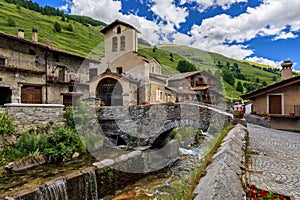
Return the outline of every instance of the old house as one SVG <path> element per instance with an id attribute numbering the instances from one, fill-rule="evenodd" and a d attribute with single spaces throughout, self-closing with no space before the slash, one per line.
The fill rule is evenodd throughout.
<path id="1" fill-rule="evenodd" d="M 0 102 L 0 106 L 6 103 L 46 104 L 61 104 L 68 105 L 72 104 L 72 99 L 83 98 L 89 97 L 89 87 L 88 83 L 89 79 L 89 73 L 88 69 L 89 65 L 99 63 L 97 61 L 57 49 L 47 45 L 38 42 L 38 33 L 37 29 L 32 29 L 32 41 L 24 39 L 24 31 L 20 29 L 17 36 L 9 35 L 0 31 Z M 76 88 L 74 85 L 76 82 Z"/>
<path id="2" fill-rule="evenodd" d="M 168 78 L 168 88 L 173 91 L 176 95 L 177 101 L 197 101 L 201 102 L 208 103 L 218 104 L 219 99 L 221 96 L 217 91 L 216 86 L 217 88 L 218 81 L 215 77 L 205 71 L 193 71 L 195 72 L 190 72 L 173 75 Z"/>
<path id="3" fill-rule="evenodd" d="M 282 68 L 281 74 L 282 80 L 279 82 L 270 85 L 260 89 L 246 94 L 241 96 L 243 99 L 252 100 L 252 113 L 261 115 L 266 116 L 270 116 L 271 122 L 271 127 L 275 129 L 279 129 L 300 130 L 300 76 L 293 77 L 292 68 L 293 63 L 290 61 L 286 61 L 281 64 Z"/>

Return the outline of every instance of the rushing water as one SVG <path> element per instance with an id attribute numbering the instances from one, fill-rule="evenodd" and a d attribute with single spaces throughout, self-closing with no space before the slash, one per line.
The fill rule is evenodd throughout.
<path id="1" fill-rule="evenodd" d="M 194 165 L 198 163 L 203 159 L 204 155 L 210 147 L 210 142 L 213 138 L 212 134 L 206 133 L 202 133 L 203 139 L 198 145 L 192 146 L 188 145 L 182 141 L 183 146 L 179 149 L 181 154 L 180 158 L 177 161 L 167 168 L 158 172 L 159 173 L 152 174 L 138 181 L 134 184 L 128 186 L 121 191 L 117 191 L 115 195 L 105 197 L 104 200 L 127 200 L 131 199 L 140 200 L 150 200 L 167 199 L 171 199 L 175 189 L 173 187 L 177 185 L 184 185 L 190 174 L 193 169 Z"/>
<path id="2" fill-rule="evenodd" d="M 3 171 L 4 170 L 0 171 L 0 199 L 4 199 L 5 196 L 9 193 L 18 191 L 36 186 L 47 181 L 53 180 L 57 178 L 87 167 L 92 165 L 95 161 L 94 157 L 90 155 L 83 155 L 76 159 L 61 163 L 57 164 L 48 164 L 40 166 L 34 168 L 8 174 Z M 56 189 L 58 188 L 53 188 Z"/>
<path id="3" fill-rule="evenodd" d="M 84 195 L 83 199 L 86 200 L 98 200 L 97 182 L 96 177 L 95 171 L 88 171 L 90 172 L 86 173 L 83 180 L 84 180 L 84 184 L 82 186 L 83 190 L 80 191 L 84 191 Z"/>
<path id="4" fill-rule="evenodd" d="M 68 198 L 67 194 L 66 181 L 65 179 L 60 179 L 62 180 L 58 180 L 53 183 L 49 185 L 42 184 L 39 186 L 38 197 L 41 200 L 67 200 Z"/>
<path id="5" fill-rule="evenodd" d="M 211 135 L 206 133 L 202 133 L 202 141 L 196 145 L 192 146 L 190 144 L 194 142 L 190 139 L 194 137 L 190 137 L 185 133 L 176 139 L 182 144 L 180 149 L 181 155 L 179 159 L 170 166 L 163 169 L 156 173 L 151 173 L 134 184 L 128 186 L 121 191 L 117 191 L 115 195 L 104 197 L 105 200 L 111 199 L 115 200 L 130 199 L 139 199 L 144 200 L 151 199 L 163 199 L 172 195 L 172 185 L 177 182 L 181 182 L 179 185 L 183 183 L 195 164 L 201 161 L 206 150 L 209 149 L 209 144 L 212 139 Z M 36 186 L 39 186 L 38 197 L 42 200 L 66 200 L 68 199 L 65 179 L 54 180 L 57 178 L 92 165 L 95 161 L 94 157 L 87 155 L 71 161 L 59 164 L 49 164 L 18 172 L 12 174 L 2 173 L 0 180 L 0 199 L 3 199 L 8 193 L 18 191 Z M 89 200 L 99 200 L 98 189 L 95 170 L 85 172 L 84 177 L 78 183 L 79 185 L 80 199 Z M 45 182 L 48 184 L 39 184 Z"/>

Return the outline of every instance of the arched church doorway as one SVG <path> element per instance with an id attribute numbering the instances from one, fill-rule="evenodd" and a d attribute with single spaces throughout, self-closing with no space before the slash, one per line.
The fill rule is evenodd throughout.
<path id="1" fill-rule="evenodd" d="M 105 104 L 105 106 L 123 106 L 123 95 L 122 97 L 123 90 L 121 85 L 119 81 L 113 78 L 103 78 L 98 84 L 96 91 L 96 97 L 101 99 Z"/>

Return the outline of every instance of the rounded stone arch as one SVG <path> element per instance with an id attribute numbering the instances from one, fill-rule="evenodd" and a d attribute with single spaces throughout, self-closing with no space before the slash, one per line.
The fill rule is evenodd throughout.
<path id="1" fill-rule="evenodd" d="M 97 98 L 98 98 L 105 103 L 105 106 L 123 106 L 123 91 L 122 82 L 121 78 L 113 75 L 103 75 L 98 81 L 98 82 L 95 93 Z"/>
<path id="2" fill-rule="evenodd" d="M 196 121 L 189 119 L 174 119 L 176 120 L 166 122 L 163 127 L 160 131 L 150 138 L 150 143 L 152 147 L 162 147 L 168 140 L 173 129 L 185 127 L 193 127 L 199 129 L 200 129 L 205 132 L 206 131 L 208 130 L 210 123 L 208 122 Z"/>

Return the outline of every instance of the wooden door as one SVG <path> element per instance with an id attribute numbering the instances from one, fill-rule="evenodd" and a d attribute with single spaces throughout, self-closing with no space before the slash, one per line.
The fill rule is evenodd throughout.
<path id="1" fill-rule="evenodd" d="M 282 96 L 280 95 L 270 95 L 269 98 L 269 113 L 272 114 L 282 114 Z"/>
<path id="2" fill-rule="evenodd" d="M 42 102 L 42 87 L 30 86 L 23 86 L 21 89 L 21 103 L 41 104 Z"/>

